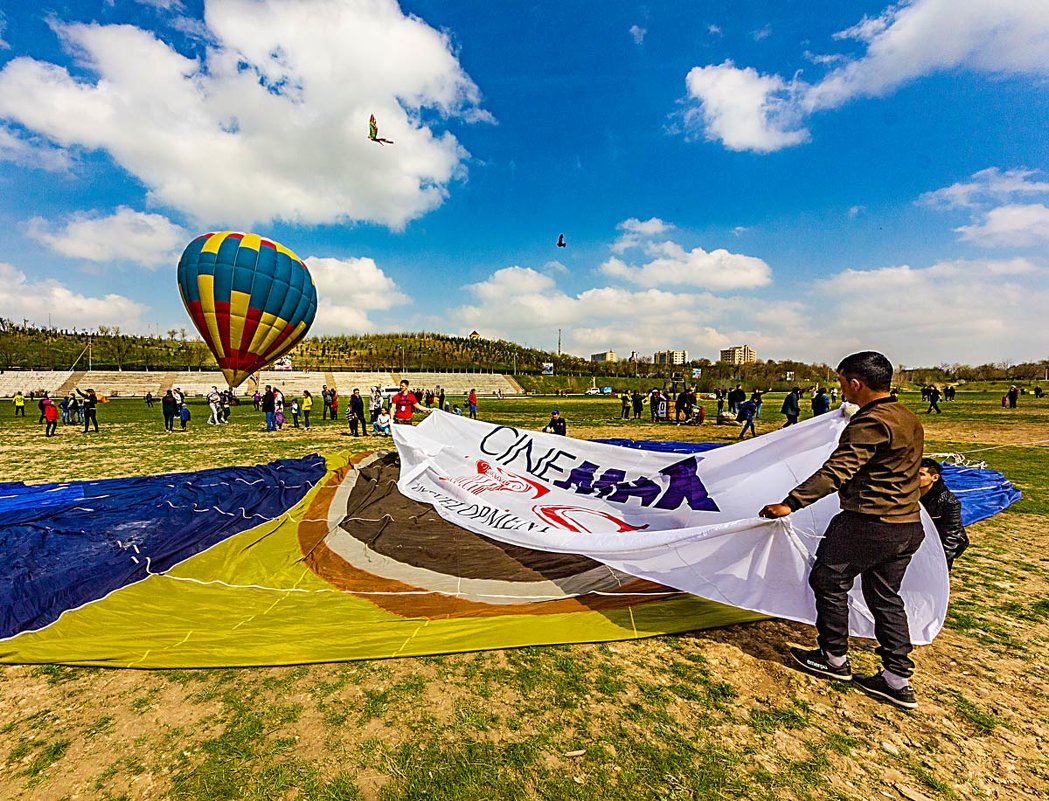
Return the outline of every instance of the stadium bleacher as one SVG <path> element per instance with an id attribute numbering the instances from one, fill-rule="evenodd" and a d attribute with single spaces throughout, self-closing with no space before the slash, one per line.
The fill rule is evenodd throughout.
<path id="1" fill-rule="evenodd" d="M 19 391 L 38 395 L 45 391 L 52 395 L 73 379 L 81 389 L 94 388 L 97 393 L 111 397 L 144 397 L 147 391 L 158 397 L 169 387 L 179 387 L 188 397 L 205 396 L 213 387 L 225 388 L 225 378 L 220 371 L 183 371 L 177 372 L 149 371 L 96 371 L 74 373 L 63 371 L 0 371 L 0 397 L 10 398 Z M 259 373 L 259 384 L 279 387 L 288 397 L 299 396 L 305 388 L 318 396 L 323 385 L 335 386 L 341 395 L 349 395 L 356 386 L 366 395 L 374 385 L 382 388 L 396 386 L 402 377 L 409 379 L 411 387 L 424 390 L 443 387 L 448 395 L 465 395 L 472 387 L 481 395 L 517 395 L 521 391 L 512 380 L 502 374 L 478 373 L 407 372 L 403 373 L 350 371 L 267 371 Z M 255 390 L 255 383 L 249 379 L 237 389 L 238 396 L 250 396 Z"/>
<path id="2" fill-rule="evenodd" d="M 0 397 L 13 397 L 16 393 L 21 392 L 28 396 L 31 392 L 37 397 L 45 391 L 51 394 L 55 394 L 65 381 L 70 378 L 71 373 L 67 371 L 23 371 L 3 371 L 0 375 Z"/>

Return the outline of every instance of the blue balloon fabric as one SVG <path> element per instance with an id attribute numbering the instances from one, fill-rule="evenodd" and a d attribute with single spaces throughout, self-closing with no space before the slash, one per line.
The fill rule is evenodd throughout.
<path id="1" fill-rule="evenodd" d="M 310 488 L 326 474 L 325 461 L 320 455 L 250 467 L 226 467 L 188 473 L 27 486 L 18 482 L 0 483 L 0 549 L 6 561 L 0 575 L 0 639 L 51 624 L 64 610 L 76 608 L 178 563 L 235 534 L 281 515 L 303 498 Z"/>

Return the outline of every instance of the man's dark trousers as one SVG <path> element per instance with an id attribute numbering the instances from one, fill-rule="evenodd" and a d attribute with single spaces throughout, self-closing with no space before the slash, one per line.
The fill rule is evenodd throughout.
<path id="1" fill-rule="evenodd" d="M 912 650 L 906 613 L 899 591 L 907 566 L 924 538 L 922 523 L 884 523 L 874 517 L 843 511 L 833 518 L 819 547 L 809 581 L 815 595 L 817 613 L 816 622 L 819 646 L 826 654 L 840 656 L 848 652 L 848 593 L 858 575 L 861 579 L 862 594 L 874 618 L 876 639 L 880 645 L 876 650 L 887 670 L 901 677 L 913 675 L 914 663 L 908 656 Z"/>

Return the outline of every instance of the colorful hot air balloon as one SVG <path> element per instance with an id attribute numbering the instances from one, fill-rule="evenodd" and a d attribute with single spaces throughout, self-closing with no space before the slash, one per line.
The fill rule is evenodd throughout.
<path id="1" fill-rule="evenodd" d="M 254 234 L 225 231 L 200 235 L 187 246 L 178 265 L 178 284 L 183 301 L 198 331 L 211 349 L 230 386 L 235 388 L 254 372 L 289 352 L 308 332 L 317 311 L 317 291 L 307 267 L 292 251 L 273 241 Z"/>

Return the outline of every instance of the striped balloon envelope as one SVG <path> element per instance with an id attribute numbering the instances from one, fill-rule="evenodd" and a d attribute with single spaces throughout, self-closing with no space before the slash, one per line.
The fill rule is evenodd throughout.
<path id="1" fill-rule="evenodd" d="M 304 262 L 292 251 L 278 243 L 255 234 L 226 231 L 204 234 L 194 239 L 185 250 L 178 265 L 178 283 L 182 299 L 198 331 L 212 351 L 230 386 L 235 388 L 251 374 L 289 352 L 307 333 L 316 315 L 318 299 L 315 284 Z"/>

